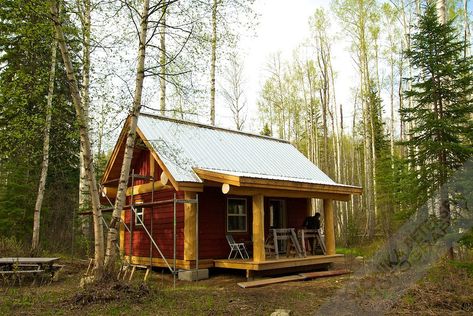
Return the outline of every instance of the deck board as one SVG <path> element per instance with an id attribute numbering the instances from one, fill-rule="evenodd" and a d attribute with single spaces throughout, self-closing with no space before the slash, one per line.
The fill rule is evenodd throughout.
<path id="1" fill-rule="evenodd" d="M 251 259 L 247 260 L 237 259 L 220 259 L 214 260 L 214 266 L 218 268 L 222 268 L 246 270 L 260 271 L 287 268 L 306 266 L 339 262 L 343 260 L 344 255 L 340 254 L 328 255 L 310 256 L 302 258 L 283 258 L 275 260 L 269 260 L 258 262 Z"/>
<path id="2" fill-rule="evenodd" d="M 245 282 L 241 282 L 237 283 L 237 285 L 243 288 L 250 288 L 259 287 L 267 285 L 281 283 L 304 280 L 306 278 L 299 275 L 291 275 L 289 276 L 288 276 L 258 280 Z"/>
<path id="3" fill-rule="evenodd" d="M 242 282 L 237 283 L 237 285 L 243 288 L 251 288 L 274 284 L 289 282 L 297 281 L 301 281 L 324 277 L 337 276 L 345 274 L 351 273 L 351 271 L 346 269 L 341 270 L 321 271 L 305 273 L 301 273 L 296 275 L 292 275 L 280 277 L 271 278 L 252 281 Z"/>

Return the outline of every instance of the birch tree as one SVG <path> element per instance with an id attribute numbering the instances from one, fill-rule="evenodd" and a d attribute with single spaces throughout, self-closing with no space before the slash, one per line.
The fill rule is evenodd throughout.
<path id="1" fill-rule="evenodd" d="M 166 115 L 166 70 L 167 66 L 166 45 L 166 19 L 168 4 L 164 1 L 162 8 L 162 12 L 160 26 L 161 24 L 160 31 L 160 77 L 159 75 L 160 83 L 160 107 L 161 115 Z"/>
<path id="2" fill-rule="evenodd" d="M 78 0 L 76 3 L 77 12 L 81 25 L 82 58 L 82 74 L 81 89 L 82 105 L 86 121 L 87 129 L 89 129 L 90 88 L 91 56 L 91 0 Z M 79 157 L 80 161 L 79 199 L 79 212 L 85 212 L 90 210 L 90 185 L 85 170 L 85 162 L 83 156 L 84 145 L 83 147 L 81 144 Z M 81 216 L 81 225 L 82 233 L 87 240 L 89 236 L 89 216 Z"/>
<path id="3" fill-rule="evenodd" d="M 127 129 L 127 137 L 116 198 L 114 208 L 107 235 L 107 244 L 105 258 L 105 265 L 108 271 L 112 271 L 116 256 L 116 245 L 118 238 L 118 229 L 121 213 L 123 209 L 125 201 L 125 195 L 128 184 L 131 161 L 133 157 L 133 153 L 135 144 L 137 124 L 142 105 L 142 101 L 143 85 L 145 77 L 145 67 L 146 49 L 149 41 L 148 36 L 148 32 L 150 17 L 156 11 L 162 10 L 163 6 L 170 5 L 159 1 L 157 5 L 150 6 L 150 0 L 144 0 L 142 10 L 140 14 L 138 56 L 135 81 L 135 90 L 132 108 L 128 120 Z"/>
<path id="4" fill-rule="evenodd" d="M 71 96 L 76 113 L 82 147 L 85 170 L 90 186 L 90 193 L 94 225 L 94 246 L 95 250 L 94 261 L 94 274 L 97 279 L 101 279 L 103 275 L 104 249 L 104 240 L 102 222 L 102 215 L 100 207 L 100 202 L 91 146 L 86 114 L 84 110 L 78 81 L 73 67 L 69 49 L 66 43 L 63 27 L 63 23 L 58 12 L 58 1 L 51 1 L 51 9 L 52 19 L 55 26 L 56 35 L 64 64 L 69 85 Z"/>
<path id="5" fill-rule="evenodd" d="M 243 69 L 244 71 L 244 64 L 235 53 L 232 54 L 228 65 L 225 69 L 224 80 L 225 84 L 222 88 L 222 94 L 228 106 L 232 113 L 234 123 L 237 130 L 242 130 L 246 119 L 246 115 L 247 101 L 244 93 L 245 89 L 244 82 L 245 84 Z"/>
<path id="6" fill-rule="evenodd" d="M 51 122 L 54 91 L 54 84 L 56 73 L 57 51 L 57 40 L 54 36 L 51 46 L 51 66 L 49 74 L 49 82 L 47 98 L 45 123 L 44 130 L 43 152 L 42 155 L 41 171 L 37 195 L 34 212 L 33 225 L 33 231 L 31 252 L 34 256 L 38 250 L 40 234 L 41 211 L 44 195 L 49 163 L 49 150 Z"/>
<path id="7" fill-rule="evenodd" d="M 215 86 L 216 78 L 215 80 L 216 62 L 217 38 L 217 13 L 218 7 L 221 2 L 220 0 L 213 0 L 211 9 L 212 13 L 211 22 L 212 27 L 211 38 L 211 48 L 210 71 L 210 124 L 215 126 Z"/>

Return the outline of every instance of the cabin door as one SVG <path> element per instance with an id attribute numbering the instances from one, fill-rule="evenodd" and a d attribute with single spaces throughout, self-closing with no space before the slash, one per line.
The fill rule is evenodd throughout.
<path id="1" fill-rule="evenodd" d="M 277 199 L 269 199 L 269 208 L 270 228 L 287 228 L 287 218 L 285 201 Z M 282 240 L 283 241 L 278 241 L 278 249 L 285 251 L 286 247 L 286 241 Z"/>

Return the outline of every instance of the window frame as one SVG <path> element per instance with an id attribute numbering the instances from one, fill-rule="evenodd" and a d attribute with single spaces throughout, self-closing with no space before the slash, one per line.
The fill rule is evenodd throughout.
<path id="1" fill-rule="evenodd" d="M 243 197 L 229 197 L 227 198 L 226 217 L 226 232 L 231 233 L 247 233 L 248 231 L 248 199 Z M 244 201 L 244 214 L 229 214 L 229 208 L 231 199 L 232 200 L 237 200 Z M 244 222 L 245 228 L 243 229 L 239 229 L 235 230 L 235 229 L 230 230 L 229 227 L 229 217 L 244 217 Z"/>
<path id="2" fill-rule="evenodd" d="M 141 220 L 144 224 L 144 220 L 145 208 L 142 206 L 138 206 L 141 204 L 143 204 L 143 201 L 135 201 L 134 206 L 136 213 L 137 214 L 133 214 L 134 216 L 134 222 L 135 226 L 143 226 L 139 220 L 138 222 L 138 217 L 141 216 Z M 134 211 L 133 213 L 135 213 Z"/>

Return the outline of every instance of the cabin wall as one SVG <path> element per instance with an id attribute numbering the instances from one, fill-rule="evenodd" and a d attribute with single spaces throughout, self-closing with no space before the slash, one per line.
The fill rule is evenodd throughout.
<path id="1" fill-rule="evenodd" d="M 206 259 L 227 258 L 230 251 L 226 238 L 227 230 L 226 220 L 227 200 L 228 197 L 234 197 L 241 198 L 241 196 L 228 196 L 223 194 L 220 187 L 205 187 L 203 192 L 198 194 L 199 198 L 199 259 Z M 252 214 L 252 201 L 251 197 L 247 197 L 247 227 L 248 229 L 246 233 L 231 233 L 236 242 L 247 242 L 251 240 Z"/>
<path id="2" fill-rule="evenodd" d="M 234 196 L 222 194 L 220 187 L 205 187 L 204 192 L 199 193 L 199 258 L 204 259 L 215 259 L 228 257 L 230 250 L 225 235 L 227 234 L 226 225 L 227 198 L 235 197 L 240 198 L 243 196 Z M 307 199 L 303 198 L 298 199 L 294 198 L 277 198 L 285 201 L 286 209 L 286 227 L 298 229 L 302 227 L 307 214 Z M 247 232 L 243 233 L 231 233 L 236 242 L 246 242 L 251 253 L 251 248 L 252 232 L 252 196 L 244 196 L 247 200 Z M 268 236 L 269 230 L 269 200 L 272 199 L 267 197 L 264 199 L 265 207 L 265 236 Z"/>
<path id="3" fill-rule="evenodd" d="M 304 221 L 307 216 L 307 198 L 277 198 L 265 197 L 264 202 L 264 221 L 265 239 L 267 235 L 268 237 L 270 226 L 270 211 L 269 204 L 270 200 L 283 200 L 285 204 L 286 210 L 286 228 L 293 228 L 298 229 L 303 228 Z"/>
<path id="4" fill-rule="evenodd" d="M 150 154 L 149 150 L 140 150 L 133 159 L 130 170 L 134 170 L 134 173 L 145 176 L 153 176 L 155 181 L 159 181 L 162 171 L 157 162 L 154 163 L 155 167 L 154 168 L 154 174 L 151 174 Z M 136 179 L 133 184 L 135 185 L 143 184 L 149 182 L 149 180 L 141 179 Z M 131 182 L 128 184 L 131 185 Z"/>
<path id="5" fill-rule="evenodd" d="M 227 199 L 232 197 L 239 198 L 245 197 L 247 201 L 247 232 L 241 233 L 231 233 L 236 242 L 247 242 L 249 252 L 251 253 L 252 227 L 252 196 L 240 196 L 224 195 L 221 191 L 221 187 L 207 187 L 199 194 L 199 259 L 212 259 L 227 258 L 230 251 L 225 235 L 227 234 Z M 168 261 L 173 258 L 173 202 L 144 207 L 144 223 Z M 150 258 L 150 254 L 154 258 L 161 258 L 158 252 L 152 244 L 143 227 L 135 224 L 134 216 L 129 209 L 125 209 L 125 224 L 133 227 L 133 237 L 131 242 L 129 231 L 124 231 L 124 254 L 128 256 Z M 286 227 L 301 228 L 307 215 L 307 199 L 277 198 L 285 201 L 286 211 Z M 175 194 L 178 199 L 184 199 L 184 192 L 177 192 L 172 189 L 167 189 L 133 196 L 134 202 L 140 201 L 144 203 L 172 200 Z M 184 260 L 184 204 L 176 204 L 176 259 Z M 133 159 L 132 169 L 136 175 L 151 176 L 150 156 L 149 151 L 140 151 Z M 265 237 L 269 232 L 269 202 L 271 198 L 265 197 Z M 162 172 L 161 168 L 155 163 L 153 177 L 158 180 Z M 136 179 L 131 186 L 146 183 L 150 180 Z M 131 203 L 131 197 L 127 197 L 127 205 Z"/>
<path id="6" fill-rule="evenodd" d="M 144 208 L 144 223 L 146 227 L 162 252 L 167 259 L 173 258 L 173 226 L 174 212 L 173 201 L 168 203 L 151 206 Z M 125 222 L 129 227 L 133 226 L 133 233 L 131 255 L 141 257 L 150 257 L 150 252 L 152 249 L 152 257 L 161 258 L 155 247 L 151 247 L 151 241 L 142 225 L 135 225 L 135 217 L 128 208 L 125 212 Z M 176 259 L 183 259 L 184 247 L 184 208 L 183 204 L 176 204 Z M 163 190 L 154 193 L 154 201 L 161 201 L 172 200 L 175 193 L 177 198 L 183 198 L 183 192 L 175 192 L 174 190 Z M 125 255 L 130 255 L 130 233 L 125 230 L 124 239 L 124 247 Z M 134 196 L 135 201 L 141 200 L 145 203 L 152 202 L 151 193 Z"/>
<path id="7" fill-rule="evenodd" d="M 144 224 L 153 237 L 154 240 L 164 255 L 168 260 L 173 258 L 173 232 L 174 206 L 172 201 L 171 202 L 150 206 L 144 207 Z M 133 226 L 133 238 L 130 238 L 130 234 L 126 229 L 124 233 L 124 254 L 139 257 L 147 257 L 162 258 L 152 243 L 143 226 L 135 224 L 135 217 L 129 208 L 125 210 L 125 222 L 129 227 Z M 172 189 L 167 189 L 133 196 L 134 204 L 138 201 L 145 203 L 172 200 L 176 193 L 176 198 L 184 198 L 184 192 L 177 192 Z M 183 259 L 184 255 L 184 204 L 176 204 L 176 259 Z M 150 156 L 149 151 L 142 151 L 134 158 L 131 169 L 137 174 L 144 176 L 150 176 Z M 155 163 L 154 178 L 158 180 L 162 171 L 157 163 Z M 149 182 L 149 180 L 137 179 L 128 185 L 137 185 Z M 127 206 L 131 203 L 131 196 L 127 196 Z M 132 246 L 130 250 L 130 243 Z"/>
<path id="8" fill-rule="evenodd" d="M 306 198 L 290 198 L 286 199 L 287 211 L 287 227 L 292 228 L 298 229 L 303 228 L 303 224 L 308 214 L 307 208 L 308 206 Z"/>

